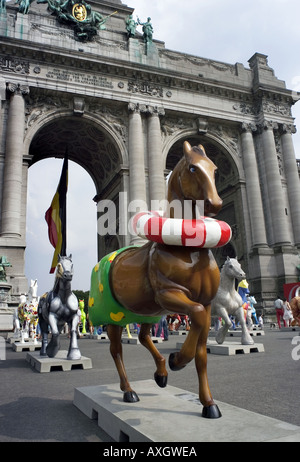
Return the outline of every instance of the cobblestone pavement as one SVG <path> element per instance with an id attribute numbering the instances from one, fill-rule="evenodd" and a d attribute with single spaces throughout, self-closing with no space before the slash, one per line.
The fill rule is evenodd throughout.
<path id="1" fill-rule="evenodd" d="M 11 344 L 6 343 L 5 359 L 0 358 L 0 442 L 28 441 L 55 442 L 111 442 L 110 438 L 98 427 L 97 422 L 86 418 L 73 404 L 74 388 L 95 385 L 115 383 L 119 381 L 116 370 L 109 352 L 109 341 L 80 338 L 79 345 L 82 355 L 91 358 L 93 367 L 85 370 L 75 369 L 69 371 L 53 370 L 49 373 L 40 373 L 34 370 L 26 360 L 27 351 L 14 352 Z M 299 399 L 300 367 L 300 331 L 271 329 L 266 325 L 264 336 L 254 338 L 255 343 L 262 343 L 265 349 L 263 353 L 240 354 L 232 356 L 208 355 L 208 372 L 210 388 L 215 399 L 242 408 L 300 426 L 300 403 Z M 140 345 L 123 344 L 124 358 L 129 380 L 134 381 L 152 379 L 155 368 L 152 358 L 147 350 Z M 182 371 L 175 372 L 169 371 L 168 384 L 198 394 L 198 384 L 194 362 L 190 362 Z M 184 336 L 170 336 L 168 341 L 157 344 L 160 351 L 167 357 L 171 352 L 176 351 L 176 343 L 184 340 Z M 61 349 L 68 349 L 68 338 L 62 334 L 61 339 Z M 228 342 L 238 341 L 238 338 L 228 338 Z M 5 345 L 2 336 L 0 346 Z"/>

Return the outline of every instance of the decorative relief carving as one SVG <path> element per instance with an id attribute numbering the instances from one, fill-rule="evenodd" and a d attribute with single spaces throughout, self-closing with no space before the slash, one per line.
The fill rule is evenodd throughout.
<path id="1" fill-rule="evenodd" d="M 126 144 L 128 130 L 127 123 L 127 116 L 126 112 L 122 109 L 117 108 L 110 106 L 101 105 L 96 103 L 89 103 L 89 111 L 100 116 L 105 122 L 109 124 L 122 140 Z"/>
<path id="2" fill-rule="evenodd" d="M 18 74 L 23 74 L 21 75 L 29 74 L 30 70 L 30 67 L 29 62 L 18 59 L 6 57 L 0 57 L 0 67 L 2 71 L 7 72 Z"/>
<path id="3" fill-rule="evenodd" d="M 242 114 L 249 115 L 247 114 L 254 115 L 256 114 L 256 110 L 254 106 L 250 104 L 244 103 L 237 103 L 233 105 L 233 109 L 238 112 Z"/>
<path id="4" fill-rule="evenodd" d="M 284 116 L 291 116 L 291 107 L 287 105 L 276 103 L 275 103 L 268 101 L 264 101 L 262 105 L 262 111 L 267 113 L 283 115 Z"/>
<path id="5" fill-rule="evenodd" d="M 28 98 L 26 102 L 25 109 L 25 132 L 29 128 L 43 116 L 48 112 L 54 109 L 59 109 L 63 110 L 65 108 L 69 109 L 70 103 L 70 99 L 62 97 L 61 98 L 57 97 L 47 96 L 42 95 L 35 98 Z"/>
<path id="6" fill-rule="evenodd" d="M 211 133 L 217 137 L 218 138 L 230 148 L 236 155 L 236 156 L 241 157 L 241 150 L 239 144 L 239 134 L 237 129 L 234 129 L 228 126 L 224 126 L 220 124 L 209 124 L 209 133 Z"/>
<path id="7" fill-rule="evenodd" d="M 162 87 L 152 83 L 144 81 L 138 82 L 140 81 L 129 81 L 128 84 L 128 91 L 132 93 L 137 93 L 146 94 L 152 96 L 159 97 L 163 98 L 163 89 Z"/>
<path id="8" fill-rule="evenodd" d="M 171 136 L 178 132 L 178 131 L 182 131 L 193 128 L 196 128 L 195 123 L 193 119 L 175 118 L 167 117 L 169 118 L 164 118 L 161 123 L 161 127 L 162 133 L 165 137 Z"/>
<path id="9" fill-rule="evenodd" d="M 204 58 L 192 56 L 192 55 L 181 54 L 168 50 L 160 49 L 159 52 L 160 56 L 164 56 L 172 61 L 185 61 L 190 63 L 196 66 L 210 66 L 222 72 L 229 72 L 234 75 L 236 66 L 225 63 L 215 61 Z"/>

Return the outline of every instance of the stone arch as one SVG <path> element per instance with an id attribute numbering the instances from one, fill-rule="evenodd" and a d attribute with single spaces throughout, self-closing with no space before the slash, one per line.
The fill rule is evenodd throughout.
<path id="1" fill-rule="evenodd" d="M 53 157 L 63 158 L 67 149 L 70 160 L 75 162 L 85 169 L 92 179 L 95 186 L 95 194 L 94 199 L 96 203 L 99 197 L 104 198 L 114 198 L 123 190 L 122 177 L 128 163 L 128 155 L 125 142 L 110 123 L 94 114 L 86 113 L 82 116 L 75 116 L 72 112 L 58 110 L 46 114 L 31 125 L 27 131 L 24 144 L 25 152 L 29 167 L 40 160 Z M 104 251 L 106 244 L 104 237 L 98 236 L 98 258 Z M 125 168 L 120 167 L 125 165 Z"/>
<path id="2" fill-rule="evenodd" d="M 30 164 L 33 164 L 39 160 L 51 157 L 63 157 L 67 147 L 69 154 L 69 158 L 83 167 L 90 175 L 95 183 L 97 194 L 99 194 L 106 184 L 111 181 L 111 176 L 118 165 L 127 163 L 128 159 L 127 151 L 121 140 L 109 125 L 90 115 L 82 117 L 75 116 L 70 112 L 57 111 L 48 114 L 31 127 L 27 132 L 24 145 L 25 147 L 25 155 L 29 155 Z"/>

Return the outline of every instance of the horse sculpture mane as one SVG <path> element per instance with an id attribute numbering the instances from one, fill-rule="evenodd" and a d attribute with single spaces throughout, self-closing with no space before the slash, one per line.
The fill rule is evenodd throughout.
<path id="1" fill-rule="evenodd" d="M 207 360 L 206 344 L 210 323 L 211 301 L 217 293 L 220 277 L 219 269 L 209 248 L 200 248 L 193 246 L 192 239 L 189 245 L 183 246 L 168 245 L 163 243 L 150 241 L 141 247 L 129 247 L 115 252 L 103 258 L 94 268 L 92 272 L 89 302 L 89 318 L 94 326 L 106 323 L 111 346 L 111 351 L 120 379 L 120 388 L 124 392 L 123 399 L 127 402 L 137 402 L 139 398 L 129 383 L 122 357 L 121 337 L 124 326 L 132 322 L 140 322 L 139 342 L 148 349 L 153 356 L 156 366 L 154 377 L 157 384 L 161 387 L 166 387 L 168 373 L 166 368 L 165 359 L 153 344 L 150 331 L 153 322 L 158 322 L 161 315 L 178 313 L 182 315 L 188 315 L 191 321 L 191 328 L 180 352 L 172 353 L 169 358 L 169 365 L 172 370 L 180 370 L 194 358 L 199 382 L 199 398 L 203 406 L 202 416 L 209 418 L 217 418 L 222 415 L 214 402 L 208 384 L 206 365 Z M 173 171 L 168 183 L 168 202 L 176 200 L 183 205 L 188 200 L 192 207 L 192 218 L 196 218 L 196 201 L 204 201 L 204 214 L 214 216 L 221 209 L 222 203 L 215 186 L 216 165 L 206 156 L 204 148 L 200 145 L 192 148 L 189 143 L 185 142 L 183 148 L 184 155 Z M 175 208 L 170 207 L 165 217 L 177 219 Z"/>

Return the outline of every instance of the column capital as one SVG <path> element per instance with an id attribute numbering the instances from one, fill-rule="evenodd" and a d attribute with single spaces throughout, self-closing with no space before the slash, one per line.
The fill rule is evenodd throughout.
<path id="1" fill-rule="evenodd" d="M 241 130 L 243 133 L 246 132 L 250 132 L 252 133 L 257 131 L 258 129 L 257 125 L 254 123 L 249 123 L 243 122 L 241 126 Z"/>
<path id="2" fill-rule="evenodd" d="M 295 134 L 297 131 L 296 126 L 292 124 L 280 124 L 280 130 L 281 134 Z"/>
<path id="3" fill-rule="evenodd" d="M 277 130 L 279 127 L 278 123 L 271 120 L 263 120 L 259 125 L 258 123 L 258 128 L 261 134 L 263 131 L 272 130 Z"/>
<path id="4" fill-rule="evenodd" d="M 153 106 L 144 104 L 136 103 L 129 103 L 128 106 L 128 111 L 132 113 L 140 113 L 154 115 L 160 116 L 164 116 L 165 115 L 165 111 L 163 107 Z"/>
<path id="5" fill-rule="evenodd" d="M 163 107 L 153 106 L 147 106 L 147 110 L 148 114 L 152 115 L 163 116 L 165 115 L 165 111 Z"/>
<path id="6" fill-rule="evenodd" d="M 7 90 L 12 93 L 14 93 L 17 95 L 24 95 L 29 94 L 30 90 L 28 85 L 23 85 L 19 83 L 17 84 L 13 82 L 8 82 L 7 85 Z"/>

